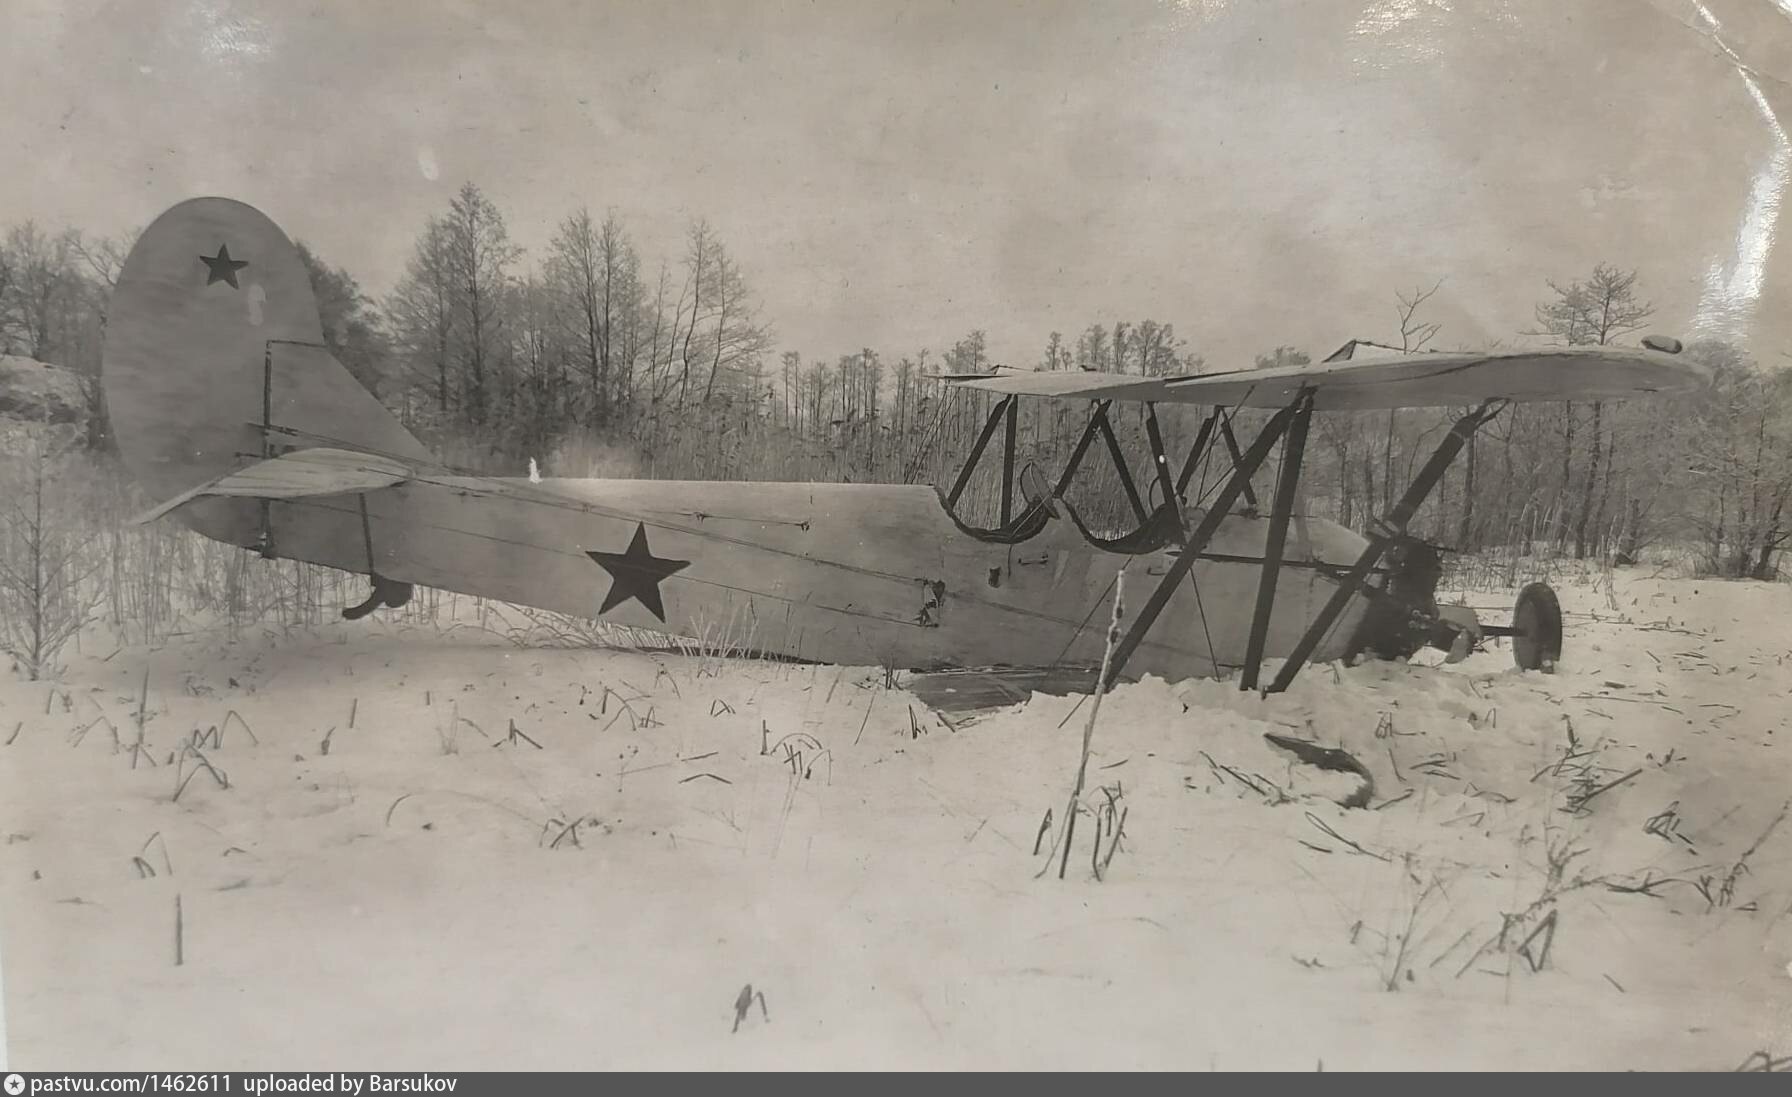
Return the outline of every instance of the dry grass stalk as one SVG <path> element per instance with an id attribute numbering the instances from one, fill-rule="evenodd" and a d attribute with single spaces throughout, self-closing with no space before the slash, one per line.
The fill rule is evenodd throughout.
<path id="1" fill-rule="evenodd" d="M 259 738 L 246 721 L 236 710 L 230 710 L 223 721 L 219 726 L 220 730 L 220 745 L 223 731 L 229 728 L 230 722 L 234 719 L 237 723 L 256 745 L 260 745 Z"/>
<path id="2" fill-rule="evenodd" d="M 1111 669 L 1113 654 L 1120 638 L 1120 628 L 1124 615 L 1124 586 L 1125 570 L 1123 567 L 1115 576 L 1115 590 L 1109 626 L 1106 635 L 1101 671 L 1096 681 L 1092 703 L 1084 728 L 1078 766 L 1066 808 L 1063 832 L 1051 852 L 1060 854 L 1058 877 L 1063 879 L 1067 871 L 1070 849 L 1074 839 L 1075 823 L 1084 789 L 1094 729 L 1106 690 L 1105 685 Z M 1050 857 L 1037 875 L 1043 876 L 1050 864 Z"/>
<path id="3" fill-rule="evenodd" d="M 1565 835 L 1558 839 L 1547 839 L 1545 876 L 1537 897 L 1522 910 L 1514 913 L 1502 913 L 1500 930 L 1474 952 L 1457 972 L 1458 979 L 1484 958 L 1498 951 L 1523 957 L 1535 972 L 1547 962 L 1558 922 L 1557 903 L 1563 895 L 1592 886 L 1609 886 L 1610 881 L 1604 876 L 1568 875 L 1568 866 L 1587 853 L 1587 849 L 1574 847 L 1572 837 Z"/>
<path id="4" fill-rule="evenodd" d="M 179 765 L 176 771 L 176 785 L 172 800 L 178 802 L 191 780 L 202 770 L 210 774 L 219 789 L 226 789 L 230 787 L 227 775 L 215 767 L 197 746 L 187 743 L 178 757 Z M 189 757 L 195 759 L 198 764 L 189 771 L 184 763 Z"/>

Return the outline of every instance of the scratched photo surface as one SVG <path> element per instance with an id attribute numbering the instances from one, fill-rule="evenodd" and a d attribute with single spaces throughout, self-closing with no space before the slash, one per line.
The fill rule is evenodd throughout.
<path id="1" fill-rule="evenodd" d="M 260 3 L 13 0 L 0 41 L 0 586 L 0 1068 L 16 1070 L 1792 1070 L 1792 571 L 1792 271 L 1776 241 L 1792 171 L 1792 5 L 1778 0 L 1098 0 L 1082 3 Z"/>

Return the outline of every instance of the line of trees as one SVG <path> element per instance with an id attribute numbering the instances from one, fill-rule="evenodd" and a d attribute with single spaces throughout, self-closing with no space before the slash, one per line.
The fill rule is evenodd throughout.
<path id="1" fill-rule="evenodd" d="M 484 471 L 513 473 L 532 456 L 551 474 L 950 483 L 992 404 L 983 394 L 946 390 L 936 375 L 992 367 L 983 331 L 895 358 L 869 346 L 828 358 L 780 348 L 744 271 L 713 224 L 694 219 L 676 256 L 645 258 L 619 216 L 578 209 L 561 218 L 543 254 L 532 258 L 513 242 L 502 211 L 471 182 L 421 228 L 399 283 L 381 300 L 301 244 L 329 343 L 350 371 L 451 461 Z M 1693 548 L 1711 573 L 1771 578 L 1792 528 L 1792 371 L 1764 367 L 1726 342 L 1695 342 L 1684 351 L 1717 370 L 1712 390 L 1692 400 L 1517 405 L 1483 431 L 1452 469 L 1423 518 L 1423 532 L 1461 550 L 1501 548 L 1634 560 L 1658 544 Z M 88 384 L 95 445 L 103 444 L 103 412 L 97 380 L 106 300 L 130 241 L 48 232 L 27 221 L 0 237 L 0 349 L 73 368 Z M 1303 485 L 1307 510 L 1359 526 L 1389 507 L 1453 418 L 1436 410 L 1408 410 L 1319 416 Z M 1564 345 L 1606 345 L 1637 337 L 1654 314 L 1633 273 L 1601 263 L 1570 283 L 1546 282 L 1526 339 Z M 1160 375 L 1201 372 L 1205 363 L 1168 322 L 1144 319 L 1091 325 L 1072 337 L 1050 332 L 1031 367 Z M 1052 478 L 1082 429 L 1085 408 L 1029 400 L 1021 412 L 1017 454 Z M 1383 346 L 1415 353 L 1449 344 L 1428 310 L 1445 283 L 1396 294 L 1386 331 L 1368 333 Z M 1088 462 L 1071 499 L 1092 524 L 1121 529 L 1134 521 L 1116 473 L 1099 457 Z M 1116 405 L 1113 420 L 1147 492 L 1143 408 Z M 988 522 L 998 490 L 994 459 L 967 493 L 968 520 Z M 1160 409 L 1171 446 L 1191 440 L 1204 408 Z M 1277 345 L 1257 357 L 1259 367 L 1311 361 L 1308 349 Z"/>
<path id="2" fill-rule="evenodd" d="M 468 184 L 423 227 L 403 276 L 383 308 L 392 344 L 384 386 L 412 421 L 442 432 L 467 434 L 502 452 L 513 452 L 578 432 L 605 433 L 636 417 L 642 409 L 683 409 L 754 398 L 764 385 L 772 332 L 759 317 L 744 274 L 717 232 L 703 219 L 691 223 L 679 262 L 648 271 L 625 228 L 613 213 L 599 220 L 583 208 L 561 220 L 542 261 L 527 268 L 499 210 L 474 184 Z"/>

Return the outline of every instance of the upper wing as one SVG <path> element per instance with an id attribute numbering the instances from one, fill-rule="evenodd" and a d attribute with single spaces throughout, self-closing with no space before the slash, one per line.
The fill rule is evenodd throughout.
<path id="1" fill-rule="evenodd" d="M 1698 387 L 1710 379 L 1710 369 L 1682 356 L 1644 348 L 1575 347 L 1481 353 L 1391 353 L 1331 362 L 1168 378 L 1062 371 L 1002 374 L 953 382 L 998 393 L 1063 398 L 1105 398 L 1190 403 L 1217 406 L 1282 408 L 1306 388 L 1314 392 L 1314 407 L 1321 410 L 1364 410 L 1408 407 L 1472 405 L 1494 397 L 1515 401 L 1613 400 Z"/>
<path id="2" fill-rule="evenodd" d="M 1197 376 L 1158 377 L 1066 370 L 1048 371 L 945 375 L 941 379 L 955 385 L 999 393 L 1071 399 L 1113 399 L 1147 401 L 1168 401 L 1182 399 L 1170 394 L 1169 386 L 1174 382 L 1191 379 Z"/>
<path id="3" fill-rule="evenodd" d="M 329 448 L 311 448 L 257 462 L 183 492 L 131 520 L 137 524 L 152 522 L 194 499 L 205 496 L 229 496 L 278 499 L 347 494 L 392 486 L 414 477 L 415 471 L 401 462 L 375 455 Z"/>
<path id="4" fill-rule="evenodd" d="M 1495 398 L 1521 402 L 1584 400 L 1614 400 L 1693 388 L 1710 381 L 1710 369 L 1676 354 L 1642 348 L 1574 347 L 1482 353 L 1391 353 L 1340 361 L 1200 376 L 1171 383 L 1172 399 L 1227 406 L 1286 407 L 1303 388 L 1315 391 L 1314 407 L 1323 410 L 1369 410 L 1408 407 L 1464 406 Z"/>

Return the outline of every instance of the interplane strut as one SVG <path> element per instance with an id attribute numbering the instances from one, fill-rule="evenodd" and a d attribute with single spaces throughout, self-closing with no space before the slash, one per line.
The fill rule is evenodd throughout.
<path id="1" fill-rule="evenodd" d="M 1383 522 L 1384 529 L 1371 533 L 1367 546 L 1291 651 L 1266 693 L 1281 692 L 1287 688 L 1353 597 L 1361 590 L 1368 576 L 1389 548 L 1406 533 L 1408 524 L 1476 430 L 1499 414 L 1508 401 L 1492 398 L 1458 419 Z"/>

